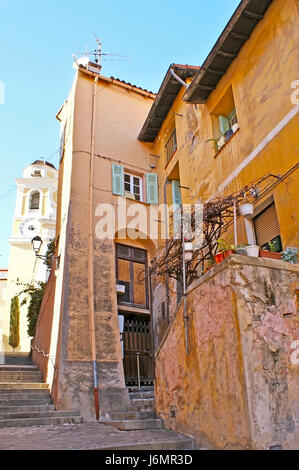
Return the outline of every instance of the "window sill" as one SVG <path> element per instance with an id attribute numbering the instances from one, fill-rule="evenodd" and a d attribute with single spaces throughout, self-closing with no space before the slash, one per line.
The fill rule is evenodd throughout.
<path id="1" fill-rule="evenodd" d="M 150 314 L 150 309 L 149 311 L 148 307 L 138 307 L 128 304 L 118 304 L 118 310 L 121 311 L 129 311 L 132 313 L 141 313 Z"/>
<path id="2" fill-rule="evenodd" d="M 216 158 L 222 151 L 231 141 L 235 136 L 235 135 L 239 133 L 240 129 L 239 127 L 236 132 L 233 134 L 231 136 L 219 150 L 215 153 L 214 158 Z"/>

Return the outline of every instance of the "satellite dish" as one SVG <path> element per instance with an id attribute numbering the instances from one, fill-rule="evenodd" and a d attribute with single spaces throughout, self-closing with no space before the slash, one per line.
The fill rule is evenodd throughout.
<path id="1" fill-rule="evenodd" d="M 73 56 L 75 61 L 73 67 L 75 69 L 77 69 L 81 64 L 83 67 L 87 67 L 90 61 L 89 57 L 85 56 L 81 57 L 80 59 L 76 59 L 75 56 Z"/>

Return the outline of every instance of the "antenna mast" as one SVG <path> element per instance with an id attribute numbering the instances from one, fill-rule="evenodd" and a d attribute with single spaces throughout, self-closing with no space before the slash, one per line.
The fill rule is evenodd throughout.
<path id="1" fill-rule="evenodd" d="M 94 52 L 93 50 L 93 54 L 95 58 L 95 63 L 100 65 L 100 62 L 99 64 L 102 54 L 102 45 L 99 39 L 94 31 L 93 32 L 95 39 L 98 45 L 98 50 L 97 48 Z"/>

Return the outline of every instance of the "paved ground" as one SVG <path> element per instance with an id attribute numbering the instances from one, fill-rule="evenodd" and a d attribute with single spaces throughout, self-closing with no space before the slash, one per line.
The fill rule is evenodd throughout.
<path id="1" fill-rule="evenodd" d="M 158 445 L 163 440 L 166 450 L 171 450 L 175 449 L 175 444 L 184 439 L 184 436 L 175 433 L 166 429 L 126 431 L 122 431 L 107 425 L 96 422 L 90 422 L 75 425 L 41 426 L 13 428 L 0 428 L 0 450 L 119 450 L 124 449 L 133 450 L 152 449 L 150 450 L 161 449 Z"/>

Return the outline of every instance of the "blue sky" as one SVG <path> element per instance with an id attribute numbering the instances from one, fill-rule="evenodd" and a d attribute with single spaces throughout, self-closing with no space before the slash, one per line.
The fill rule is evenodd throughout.
<path id="1" fill-rule="evenodd" d="M 40 158 L 45 158 L 57 166 L 58 161 L 57 152 L 59 145 L 59 126 L 55 116 L 68 94 L 74 76 L 72 53 L 80 57 L 84 51 L 93 50 L 96 46 L 93 30 L 102 41 L 102 52 L 131 57 L 103 56 L 103 75 L 116 77 L 152 91 L 157 92 L 170 63 L 201 65 L 241 0 L 190 0 L 186 2 L 175 0 L 153 0 L 149 2 L 133 0 L 129 2 L 117 0 L 111 2 L 99 0 L 52 0 L 48 2 L 33 0 L 0 0 L 1 27 L 0 32 L 0 80 L 5 86 L 5 103 L 0 105 L 0 157 L 1 161 L 0 184 L 0 207 L 1 213 L 0 236 L 0 269 L 8 266 L 9 247 L 7 240 L 11 233 L 16 194 L 14 178 L 21 177 L 23 167 Z"/>

